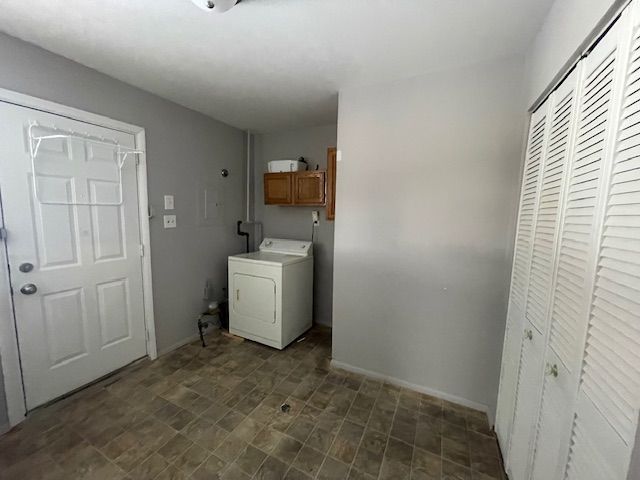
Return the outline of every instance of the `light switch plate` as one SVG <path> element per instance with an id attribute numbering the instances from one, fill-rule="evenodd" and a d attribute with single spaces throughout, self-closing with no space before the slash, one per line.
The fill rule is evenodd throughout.
<path id="1" fill-rule="evenodd" d="M 163 216 L 163 220 L 164 228 L 167 229 L 172 228 L 176 228 L 177 225 L 176 220 L 176 215 L 165 215 Z"/>
<path id="2" fill-rule="evenodd" d="M 174 196 L 172 195 L 164 195 L 164 209 L 167 210 L 173 210 L 174 208 Z"/>

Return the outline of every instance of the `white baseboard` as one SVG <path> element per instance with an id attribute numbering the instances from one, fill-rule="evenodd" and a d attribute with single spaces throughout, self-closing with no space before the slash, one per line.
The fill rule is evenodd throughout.
<path id="1" fill-rule="evenodd" d="M 158 357 L 166 354 L 183 346 L 193 342 L 200 339 L 199 333 L 194 335 L 190 336 L 179 341 L 173 344 L 158 351 Z M 205 335 L 206 337 L 206 332 Z"/>
<path id="2" fill-rule="evenodd" d="M 490 425 L 493 425 L 493 419 L 491 414 L 487 405 L 476 402 L 460 397 L 442 392 L 438 390 L 416 384 L 387 375 L 357 367 L 332 359 L 331 364 L 332 367 L 359 374 L 375 379 L 384 381 L 394 385 L 406 388 L 417 392 L 426 394 L 486 413 L 489 419 Z"/>

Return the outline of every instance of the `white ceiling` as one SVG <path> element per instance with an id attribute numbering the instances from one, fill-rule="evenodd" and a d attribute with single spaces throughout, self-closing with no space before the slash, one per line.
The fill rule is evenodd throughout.
<path id="1" fill-rule="evenodd" d="M 225 14 L 202 11 L 187 0 L 2 0 L 0 4 L 0 30 L 62 55 L 119 79 L 240 128 L 267 131 L 332 123 L 336 121 L 338 90 L 343 87 L 394 80 L 525 52 L 554 0 L 245 0 Z"/>

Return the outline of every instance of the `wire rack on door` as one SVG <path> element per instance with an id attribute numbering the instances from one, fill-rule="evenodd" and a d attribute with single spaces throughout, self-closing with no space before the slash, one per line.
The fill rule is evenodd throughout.
<path id="1" fill-rule="evenodd" d="M 34 122 L 29 125 L 28 131 L 29 141 L 29 149 L 31 164 L 34 197 L 39 204 L 54 205 L 81 206 L 119 206 L 123 205 L 122 169 L 128 157 L 144 154 L 144 150 L 137 149 L 121 145 L 118 142 L 92 136 L 87 133 L 82 133 L 57 129 L 56 127 L 44 126 Z M 43 141 L 54 139 L 77 140 L 86 144 L 107 146 L 114 149 L 115 160 L 117 171 L 117 177 L 118 199 L 114 202 L 96 202 L 45 200 L 41 198 L 41 194 L 38 183 L 38 173 L 36 167 L 37 156 Z M 42 128 L 56 133 L 44 135 L 35 135 L 33 130 L 37 128 Z M 75 193 L 73 196 L 75 200 Z"/>

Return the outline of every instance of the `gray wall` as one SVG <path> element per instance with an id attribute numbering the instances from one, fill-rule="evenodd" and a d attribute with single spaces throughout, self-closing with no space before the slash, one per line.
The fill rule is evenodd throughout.
<path id="1" fill-rule="evenodd" d="M 272 160 L 296 158 L 303 156 L 312 166 L 319 165 L 321 169 L 326 168 L 327 147 L 336 146 L 337 125 L 324 126 L 255 136 L 254 149 L 254 184 L 255 188 L 254 207 L 256 221 L 261 222 L 264 236 L 308 240 L 311 236 L 312 221 L 311 214 L 313 210 L 320 210 L 320 224 L 316 229 L 314 244 L 314 321 L 326 325 L 331 325 L 332 312 L 333 256 L 334 222 L 327 221 L 324 207 L 287 207 L 264 205 L 263 175 L 267 170 L 267 163 Z"/>
<path id="2" fill-rule="evenodd" d="M 4 433 L 8 428 L 9 421 L 8 420 L 6 399 L 4 389 L 4 379 L 2 369 L 2 365 L 0 362 L 0 434 Z"/>
<path id="3" fill-rule="evenodd" d="M 226 284 L 227 255 L 243 250 L 242 240 L 235 233 L 235 221 L 242 217 L 244 196 L 244 137 L 243 132 L 188 109 L 128 85 L 66 59 L 11 37 L 0 34 L 0 87 L 32 95 L 141 126 L 146 129 L 149 189 L 150 201 L 156 212 L 156 217 L 151 220 L 151 242 L 156 329 L 159 349 L 164 350 L 196 333 L 195 318 L 202 308 L 202 295 L 205 279 L 211 278 L 218 295 Z M 201 178 L 218 179 L 222 167 L 230 169 L 231 175 L 223 182 L 225 210 L 224 219 L 218 226 L 200 227 L 196 225 L 196 183 Z M 164 231 L 161 218 L 164 194 L 174 194 L 178 228 Z"/>
<path id="4" fill-rule="evenodd" d="M 529 107 L 550 83 L 555 76 L 596 26 L 608 9 L 617 4 L 621 4 L 623 0 L 556 0 L 550 10 L 527 55 L 527 83 L 526 88 L 528 105 Z"/>
<path id="5" fill-rule="evenodd" d="M 338 163 L 337 211 L 335 234 L 333 330 L 333 356 L 335 360 L 487 406 L 495 412 L 505 322 L 526 115 L 522 90 L 522 59 L 508 59 L 500 62 L 370 87 L 346 89 L 339 94 L 338 145 L 342 160 Z"/>

